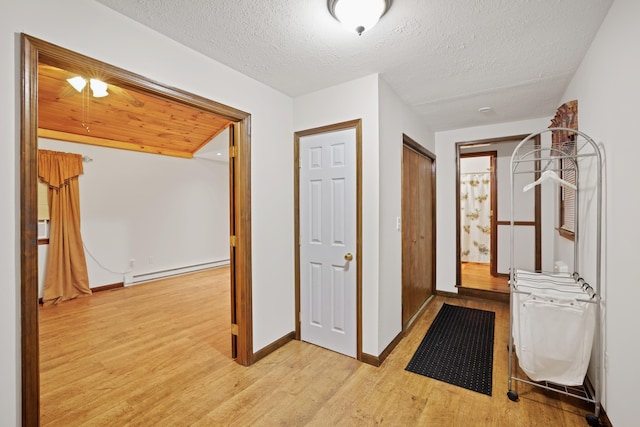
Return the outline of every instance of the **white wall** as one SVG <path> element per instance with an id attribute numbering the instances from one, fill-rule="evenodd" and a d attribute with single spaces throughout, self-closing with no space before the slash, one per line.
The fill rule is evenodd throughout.
<path id="1" fill-rule="evenodd" d="M 433 146 L 433 134 L 400 101 L 384 81 L 376 74 L 299 97 L 294 100 L 294 129 L 299 131 L 356 119 L 362 119 L 362 164 L 363 184 L 362 195 L 363 215 L 362 222 L 363 246 L 362 351 L 367 354 L 378 356 L 401 330 L 401 245 L 400 234 L 396 229 L 396 218 L 401 215 L 401 201 L 400 197 L 402 138 L 403 132 L 432 150 Z"/>
<path id="2" fill-rule="evenodd" d="M 229 207 L 228 167 L 226 163 L 200 159 L 186 159 L 51 140 L 39 139 L 39 149 L 76 153 L 90 157 L 93 161 L 84 163 L 84 173 L 79 177 L 81 225 L 84 244 L 89 251 L 86 255 L 91 288 L 114 283 L 144 280 L 146 274 L 205 264 L 228 263 Z M 39 271 L 39 276 L 44 277 L 44 271 Z M 133 258 L 134 266 L 129 266 Z"/>
<path id="3" fill-rule="evenodd" d="M 379 257 L 381 261 L 378 265 L 379 283 L 378 295 L 379 303 L 378 344 L 377 353 L 371 353 L 378 356 L 402 329 L 402 233 L 397 228 L 397 220 L 402 215 L 402 173 L 403 133 L 426 148 L 431 152 L 435 152 L 435 143 L 433 133 L 398 97 L 383 79 L 379 79 L 379 134 L 380 166 L 379 175 L 380 195 L 379 218 Z"/>
<path id="4" fill-rule="evenodd" d="M 362 177 L 363 181 L 362 200 L 363 219 L 362 232 L 363 236 L 362 273 L 363 277 L 362 314 L 362 338 L 363 352 L 375 355 L 378 347 L 377 327 L 378 323 L 378 292 L 379 280 L 377 268 L 379 261 L 379 243 L 377 227 L 379 222 L 378 207 L 380 202 L 379 193 L 379 142 L 378 119 L 378 75 L 372 75 L 295 98 L 294 103 L 294 130 L 299 131 L 339 123 L 356 119 L 362 119 Z M 288 141 L 293 145 L 292 138 Z"/>
<path id="5" fill-rule="evenodd" d="M 613 425 L 618 426 L 637 425 L 639 418 L 637 408 L 637 386 L 640 381 L 637 356 L 640 352 L 640 341 L 637 329 L 637 303 L 640 299 L 640 287 L 635 279 L 634 267 L 638 261 L 637 243 L 640 239 L 640 228 L 637 221 L 640 204 L 635 176 L 640 156 L 637 128 L 640 93 L 640 55 L 630 47 L 634 41 L 640 40 L 640 3 L 636 0 L 615 0 L 599 31 L 563 97 L 562 102 L 578 99 L 579 128 L 604 146 L 605 160 L 605 217 L 604 228 L 603 303 L 605 319 L 605 350 L 608 355 L 608 367 L 605 371 L 605 409 Z M 585 278 L 589 281 L 595 280 L 595 265 L 583 262 Z M 595 242 L 591 236 L 584 241 L 591 251 L 595 250 Z M 589 228 L 593 235 L 594 228 L 592 222 Z"/>
<path id="6" fill-rule="evenodd" d="M 80 0 L 68 0 L 63 3 L 40 0 L 3 2 L 0 8 L 0 55 L 3 65 L 0 70 L 0 111 L 0 198 L 8 203 L 0 203 L 0 266 L 3 273 L 2 297 L 0 301 L 0 340 L 3 344 L 0 351 L 0 425 L 17 425 L 20 418 L 20 331 L 19 308 L 20 300 L 19 209 L 20 63 L 19 33 L 23 32 L 159 81 L 248 112 L 252 115 L 252 230 L 254 352 L 294 330 L 293 275 L 293 180 L 291 170 L 293 151 L 291 142 L 292 128 L 292 99 L 270 88 L 201 55 L 99 4 Z"/>
<path id="7" fill-rule="evenodd" d="M 478 157 L 469 157 L 460 159 L 460 174 L 484 173 L 488 172 L 490 165 L 490 156 L 480 156 Z"/>
<path id="8" fill-rule="evenodd" d="M 512 136 L 531 133 L 546 129 L 550 122 L 548 118 L 542 118 L 495 125 L 491 125 L 439 132 L 435 133 L 435 152 L 438 160 L 437 199 L 437 233 L 437 290 L 449 292 L 457 292 L 456 283 L 456 202 L 455 198 L 456 172 L 456 143 Z M 483 146 L 482 151 L 487 148 Z"/>

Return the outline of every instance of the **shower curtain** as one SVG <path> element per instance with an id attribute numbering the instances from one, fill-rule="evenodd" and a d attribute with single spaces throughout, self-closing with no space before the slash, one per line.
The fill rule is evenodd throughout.
<path id="1" fill-rule="evenodd" d="M 461 208 L 461 262 L 490 263 L 491 220 L 490 215 L 491 210 L 490 189 L 490 173 L 477 173 L 461 174 L 460 184 Z"/>

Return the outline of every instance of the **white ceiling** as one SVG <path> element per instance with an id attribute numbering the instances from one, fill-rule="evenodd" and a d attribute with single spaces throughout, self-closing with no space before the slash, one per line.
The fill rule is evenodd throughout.
<path id="1" fill-rule="evenodd" d="M 217 161 L 219 162 L 228 163 L 229 159 L 229 152 L 228 148 L 229 144 L 229 128 L 227 128 L 210 141 L 194 154 L 195 158 Z"/>
<path id="2" fill-rule="evenodd" d="M 416 111 L 434 131 L 553 115 L 568 83 L 583 57 L 613 0 L 394 0 L 391 8 L 374 28 L 360 36 L 348 32 L 328 13 L 326 0 L 96 0 L 101 3 L 183 44 L 293 97 L 378 72 L 402 100 Z M 494 108 L 490 113 L 479 113 L 478 108 L 487 106 Z"/>

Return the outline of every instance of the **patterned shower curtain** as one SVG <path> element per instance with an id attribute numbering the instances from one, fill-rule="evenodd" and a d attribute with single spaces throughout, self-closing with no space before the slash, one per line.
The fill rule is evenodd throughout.
<path id="1" fill-rule="evenodd" d="M 461 261 L 466 262 L 489 263 L 490 259 L 491 224 L 490 215 L 491 210 L 490 191 L 490 173 L 461 174 L 461 186 L 460 190 L 461 200 Z"/>

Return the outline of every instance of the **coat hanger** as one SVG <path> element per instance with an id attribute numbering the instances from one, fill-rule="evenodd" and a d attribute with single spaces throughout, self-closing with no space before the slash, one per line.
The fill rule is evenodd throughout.
<path id="1" fill-rule="evenodd" d="M 523 192 L 529 191 L 531 189 L 543 182 L 550 179 L 556 182 L 561 185 L 572 189 L 577 191 L 577 187 L 573 184 L 560 178 L 554 171 L 548 170 L 542 173 L 539 179 L 529 184 L 524 187 Z"/>

